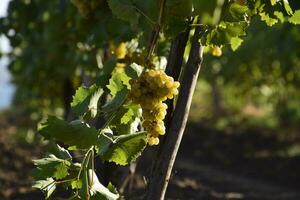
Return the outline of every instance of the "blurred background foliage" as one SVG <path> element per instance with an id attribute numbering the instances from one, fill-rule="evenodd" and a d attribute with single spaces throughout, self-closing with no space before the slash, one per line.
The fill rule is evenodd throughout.
<path id="1" fill-rule="evenodd" d="M 199 108 L 202 104 L 202 112 L 196 112 L 203 118 L 220 120 L 218 124 L 226 125 L 231 122 L 238 123 L 248 122 L 274 128 L 282 126 L 285 128 L 299 128 L 300 100 L 299 92 L 300 80 L 300 64 L 299 55 L 300 29 L 296 26 L 291 26 L 290 24 L 276 25 L 271 28 L 258 20 L 254 19 L 248 31 L 245 40 L 242 45 L 235 53 L 224 47 L 222 56 L 218 58 L 208 55 L 206 56 L 200 82 L 204 82 L 198 85 L 199 97 L 195 99 L 195 105 L 199 99 Z M 198 116 L 194 116 L 196 120 Z"/>
<path id="2" fill-rule="evenodd" d="M 10 3 L 7 17 L 0 18 L 0 30 L 9 40 L 13 50 L 7 55 L 10 59 L 9 70 L 16 88 L 13 104 L 13 108 L 22 110 L 26 116 L 30 115 L 33 121 L 32 125 L 41 119 L 45 113 L 53 113 L 61 115 L 69 111 L 69 104 L 75 89 L 83 82 L 86 77 L 96 77 L 101 64 L 96 55 L 106 56 L 102 49 L 107 48 L 111 39 L 119 41 L 130 41 L 134 35 L 125 22 L 105 13 L 109 12 L 106 2 L 101 1 L 81 17 L 74 5 L 69 5 L 71 1 L 61 0 L 48 1 L 36 0 L 15 0 Z M 289 24 L 276 25 L 271 28 L 254 18 L 242 46 L 235 52 L 226 47 L 222 48 L 223 53 L 221 57 L 216 57 L 207 52 L 195 96 L 191 116 L 192 122 L 208 121 L 218 128 L 223 129 L 231 125 L 245 124 L 263 126 L 271 128 L 299 128 L 300 116 L 299 86 L 300 82 L 300 28 Z M 166 47 L 168 44 L 163 43 L 158 51 L 163 55 L 167 55 Z M 295 2 L 292 7 L 298 6 Z"/>

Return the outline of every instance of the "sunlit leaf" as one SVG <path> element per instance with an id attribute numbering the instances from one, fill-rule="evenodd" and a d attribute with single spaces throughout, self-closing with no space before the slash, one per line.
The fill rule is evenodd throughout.
<path id="1" fill-rule="evenodd" d="M 56 188 L 56 185 L 54 179 L 50 178 L 45 179 L 47 180 L 40 180 L 36 181 L 32 187 L 42 190 L 45 194 L 47 200 L 51 195 L 52 195 Z"/>
<path id="2" fill-rule="evenodd" d="M 142 152 L 146 146 L 147 142 L 146 136 L 144 132 L 139 133 L 120 136 L 118 137 L 108 150 L 108 151 L 104 153 L 103 158 L 108 161 L 113 162 L 120 165 L 126 165 L 133 161 L 135 161 L 137 157 L 139 157 Z"/>
<path id="3" fill-rule="evenodd" d="M 237 50 L 240 45 L 242 44 L 243 40 L 238 37 L 234 37 L 230 39 L 232 40 L 231 41 L 230 44 L 231 42 L 231 47 L 233 51 Z"/>
<path id="4" fill-rule="evenodd" d="M 97 115 L 98 103 L 99 99 L 103 93 L 103 89 L 99 88 L 95 85 L 90 86 L 92 87 L 88 87 L 82 86 L 78 89 L 73 97 L 73 100 L 71 104 L 73 110 L 79 115 L 85 115 L 86 113 L 90 113 L 91 117 L 95 117 Z"/>
<path id="5" fill-rule="evenodd" d="M 299 10 L 295 11 L 295 12 L 292 17 L 289 18 L 289 22 L 296 25 L 300 24 L 300 10 Z"/>

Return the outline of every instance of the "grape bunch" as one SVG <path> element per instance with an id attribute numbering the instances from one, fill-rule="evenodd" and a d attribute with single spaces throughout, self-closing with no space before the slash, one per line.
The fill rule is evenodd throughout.
<path id="1" fill-rule="evenodd" d="M 143 72 L 141 76 L 136 79 L 132 79 L 130 82 L 131 86 L 131 90 L 130 97 L 133 103 L 140 104 L 142 108 L 143 112 L 142 117 L 143 115 L 144 120 L 142 124 L 146 131 L 149 145 L 159 145 L 159 136 L 165 134 L 165 127 L 163 121 L 167 112 L 167 105 L 162 102 L 168 99 L 172 99 L 178 92 L 179 82 L 175 81 L 171 76 L 166 75 L 164 71 L 151 69 Z"/>

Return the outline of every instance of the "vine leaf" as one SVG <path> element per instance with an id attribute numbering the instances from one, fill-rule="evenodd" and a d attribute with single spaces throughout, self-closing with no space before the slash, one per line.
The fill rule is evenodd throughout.
<path id="1" fill-rule="evenodd" d="M 107 187 L 109 190 L 110 191 L 113 193 L 118 194 L 118 192 L 115 186 L 110 182 L 109 183 Z"/>
<path id="2" fill-rule="evenodd" d="M 217 0 L 209 0 L 211 1 L 203 0 L 193 0 L 193 4 L 194 10 L 195 15 L 200 15 L 201 18 L 204 24 L 213 24 L 213 17 L 215 9 L 217 5 Z"/>
<path id="3" fill-rule="evenodd" d="M 50 154 L 54 154 L 57 157 L 61 159 L 67 160 L 71 161 L 72 160 L 72 156 L 70 155 L 69 151 L 62 147 L 56 144 L 51 146 L 50 147 L 48 150 L 48 151 Z"/>
<path id="4" fill-rule="evenodd" d="M 78 179 L 71 181 L 71 188 L 74 189 L 81 189 L 82 187 L 82 180 L 76 180 Z"/>
<path id="5" fill-rule="evenodd" d="M 121 107 L 120 108 L 115 114 L 109 125 L 109 126 L 113 131 L 115 133 L 118 135 L 129 134 L 135 133 L 137 131 L 137 127 L 139 123 L 139 118 L 141 115 L 141 113 L 140 106 L 135 104 L 128 104 Z"/>
<path id="6" fill-rule="evenodd" d="M 80 177 L 80 181 L 74 181 L 71 183 L 73 188 L 77 188 L 79 189 L 78 194 L 79 199 L 87 199 L 88 195 L 90 200 L 117 200 L 121 197 L 120 196 L 116 190 L 111 190 L 112 186 L 109 185 L 109 188 L 108 188 L 101 184 L 94 170 L 89 168 L 90 167 L 85 166 L 82 172 Z"/>
<path id="7" fill-rule="evenodd" d="M 33 176 L 39 179 L 41 179 L 53 177 L 57 179 L 61 179 L 65 178 L 68 174 L 68 170 L 71 165 L 71 164 L 69 161 L 62 159 L 56 157 L 56 156 L 52 154 L 47 157 L 42 159 L 36 160 L 33 161 L 33 162 L 36 167 L 34 171 L 33 172 Z"/>
<path id="8" fill-rule="evenodd" d="M 98 153 L 101 155 L 108 150 L 110 146 L 113 142 L 112 135 L 110 132 L 112 131 L 108 129 L 104 129 L 104 131 L 103 129 L 99 138 L 99 141 L 96 147 Z"/>
<path id="9" fill-rule="evenodd" d="M 231 47 L 233 51 L 236 51 L 242 43 L 244 41 L 238 37 L 233 37 L 232 39 L 231 37 L 231 41 L 230 44 L 231 42 Z"/>
<path id="10" fill-rule="evenodd" d="M 100 69 L 101 69 L 100 73 L 97 76 L 96 81 L 96 85 L 102 88 L 104 88 L 109 82 L 109 80 L 111 76 L 111 74 L 115 68 L 117 63 L 117 59 L 115 57 L 111 57 L 113 58 L 108 59 Z"/>
<path id="11" fill-rule="evenodd" d="M 70 164 L 68 161 L 67 164 L 65 162 L 63 163 L 58 164 L 55 168 L 56 170 L 53 177 L 54 177 L 58 179 L 62 179 L 66 177 L 68 175 L 68 171 Z"/>
<path id="12" fill-rule="evenodd" d="M 135 116 L 139 114 L 139 106 L 137 105 L 132 104 L 132 105 L 127 106 L 124 108 L 127 108 L 126 111 L 120 120 L 121 124 L 127 124 L 135 119 Z"/>
<path id="13" fill-rule="evenodd" d="M 118 136 L 108 150 L 108 151 L 103 154 L 103 158 L 108 161 L 110 162 L 114 162 L 117 164 L 122 165 L 126 165 L 133 161 L 135 161 L 137 157 L 139 157 L 142 152 L 146 146 L 147 142 L 146 136 L 145 132 L 140 132 L 140 133 Z"/>
<path id="14" fill-rule="evenodd" d="M 120 196 L 111 183 L 108 186 L 108 188 L 102 185 L 98 179 L 96 174 L 93 170 L 89 169 L 89 180 L 92 180 L 90 184 L 90 188 L 91 200 L 117 200 L 121 197 Z"/>
<path id="15" fill-rule="evenodd" d="M 242 22 L 224 22 L 225 21 L 222 22 L 206 36 L 206 44 L 209 45 L 213 45 L 220 46 L 226 44 L 230 44 L 233 42 L 235 42 L 236 43 L 232 45 L 235 47 L 237 47 L 237 45 L 236 40 L 232 40 L 232 38 L 243 36 L 246 34 L 246 28 L 248 27 L 248 23 L 246 22 L 240 21 Z M 241 39 L 238 41 L 241 42 Z"/>
<path id="16" fill-rule="evenodd" d="M 296 25 L 300 24 L 300 10 L 296 10 L 292 17 L 289 18 L 289 22 Z"/>
<path id="17" fill-rule="evenodd" d="M 268 26 L 272 26 L 276 24 L 277 22 L 278 24 L 278 19 L 271 17 L 270 16 L 268 13 L 263 12 L 259 13 L 260 16 L 262 21 L 266 21 L 265 22 Z"/>
<path id="18" fill-rule="evenodd" d="M 167 14 L 165 14 L 171 18 L 174 17 L 179 17 L 183 19 L 184 19 L 192 15 L 193 5 L 193 0 L 173 0 L 171 1 L 167 1 L 166 3 L 166 7 L 165 9 Z"/>
<path id="19" fill-rule="evenodd" d="M 282 0 L 284 5 L 284 7 L 288 15 L 293 15 L 293 12 L 289 4 L 289 1 L 287 0 Z"/>
<path id="20" fill-rule="evenodd" d="M 73 100 L 71 104 L 71 106 L 75 113 L 79 115 L 86 115 L 87 113 L 91 113 L 90 114 L 93 119 L 97 114 L 98 101 L 101 96 L 103 93 L 103 89 L 99 88 L 95 85 L 90 86 L 92 87 L 88 87 L 82 86 L 77 89 L 75 95 L 73 96 Z"/>
<path id="21" fill-rule="evenodd" d="M 42 190 L 45 194 L 46 195 L 46 199 L 47 199 L 52 195 L 56 188 L 56 186 L 55 182 L 53 178 L 48 178 L 45 180 L 40 180 L 36 181 L 32 187 Z"/>
<path id="22" fill-rule="evenodd" d="M 250 11 L 248 7 L 244 5 L 241 5 L 237 3 L 232 3 L 229 8 L 229 12 L 234 19 L 237 20 L 245 20 L 245 17 L 248 15 L 250 15 Z"/>
<path id="23" fill-rule="evenodd" d="M 129 91 L 125 88 L 120 91 L 116 93 L 115 97 L 109 102 L 102 107 L 101 111 L 105 113 L 107 117 L 111 115 L 113 113 L 118 109 L 120 108 L 120 107 L 124 102 L 127 96 L 128 92 Z"/>
<path id="24" fill-rule="evenodd" d="M 113 96 L 115 96 L 117 93 L 118 92 L 125 88 L 126 88 L 130 89 L 130 85 L 129 83 L 130 77 L 127 76 L 126 73 L 117 73 L 112 76 L 112 77 L 109 81 L 109 85 L 107 85 L 107 87 L 110 91 L 110 94 Z"/>
<path id="25" fill-rule="evenodd" d="M 123 21 L 128 21 L 132 26 L 136 26 L 138 23 L 140 15 L 137 11 L 134 4 L 129 0 L 108 0 L 108 4 L 110 8 L 112 11 L 112 13 L 120 19 L 125 20 Z"/>
<path id="26" fill-rule="evenodd" d="M 63 120 L 57 118 L 53 116 L 49 116 L 48 120 L 44 123 L 43 123 L 41 128 L 39 129 L 39 133 L 47 139 L 55 139 L 63 142 L 68 145 L 72 146 L 76 146 L 77 148 L 84 149 L 90 148 L 92 145 L 96 145 L 98 141 L 98 138 L 99 134 L 97 130 L 95 128 L 91 127 L 79 120 L 73 121 L 69 123 Z"/>
<path id="27" fill-rule="evenodd" d="M 117 73 L 113 74 L 113 75 L 109 81 L 109 85 L 107 85 L 107 87 L 110 91 L 111 96 L 112 94 L 112 99 L 101 108 L 101 112 L 105 113 L 106 118 L 110 118 L 122 105 L 125 101 L 127 97 L 130 87 L 131 89 L 130 82 L 129 84 L 130 79 L 138 77 L 141 73 L 141 71 L 142 71 L 140 66 L 136 64 L 131 64 L 125 72 L 127 73 Z"/>
<path id="28" fill-rule="evenodd" d="M 132 63 L 130 66 L 126 67 L 125 72 L 128 77 L 132 78 L 136 78 L 140 76 L 142 74 L 143 68 L 139 65 L 135 63 Z"/>

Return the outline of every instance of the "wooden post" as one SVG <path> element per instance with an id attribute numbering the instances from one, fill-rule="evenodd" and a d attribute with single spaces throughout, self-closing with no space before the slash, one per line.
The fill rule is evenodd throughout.
<path id="1" fill-rule="evenodd" d="M 199 38 L 201 30 L 201 27 L 196 27 L 194 35 L 192 41 L 192 45 L 187 64 L 186 64 L 181 81 L 180 91 L 174 112 L 167 127 L 167 132 L 166 137 L 164 141 L 161 145 L 161 149 L 160 150 L 152 171 L 149 182 L 146 200 L 162 200 L 164 199 L 171 173 L 175 160 L 181 141 L 188 117 L 193 95 L 197 81 L 203 58 L 203 47 L 200 45 Z"/>

